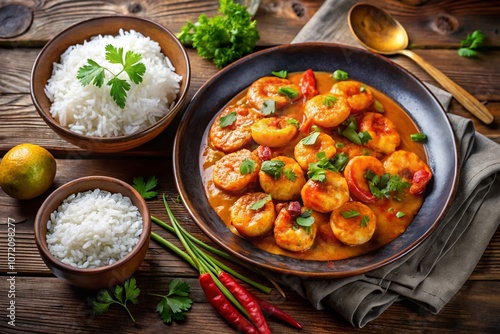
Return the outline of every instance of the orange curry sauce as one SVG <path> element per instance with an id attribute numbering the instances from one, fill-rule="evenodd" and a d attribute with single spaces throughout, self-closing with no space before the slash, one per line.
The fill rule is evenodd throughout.
<path id="1" fill-rule="evenodd" d="M 342 243 L 335 237 L 329 223 L 330 214 L 319 214 L 322 220 L 314 222 L 319 225 L 316 238 L 313 246 L 304 252 L 291 252 L 281 248 L 275 243 L 272 230 L 264 236 L 249 240 L 256 246 L 271 253 L 302 259 L 313 260 L 336 260 L 349 258 L 366 253 L 381 247 L 393 240 L 403 233 L 417 213 L 423 202 L 423 195 L 411 195 L 407 190 L 400 195 L 401 201 L 390 199 L 379 199 L 373 204 L 367 204 L 373 211 L 377 218 L 376 230 L 372 238 L 367 243 L 356 246 L 349 246 Z M 243 193 L 233 194 L 220 190 L 213 184 L 212 175 L 213 164 L 225 154 L 210 146 L 208 135 L 209 127 L 204 137 L 205 141 L 202 146 L 204 148 L 201 160 L 204 186 L 211 207 L 215 210 L 222 220 L 234 233 L 238 234 L 235 228 L 231 226 L 230 217 L 230 207 Z M 404 111 L 392 100 L 373 87 L 365 86 L 371 89 L 374 99 L 380 101 L 384 107 L 383 115 L 391 120 L 397 128 L 401 138 L 401 143 L 397 149 L 413 152 L 426 162 L 426 155 L 422 143 L 411 141 L 410 135 L 418 132 L 416 127 Z M 332 77 L 331 73 L 321 72 L 314 72 L 319 94 L 327 94 L 336 81 Z M 290 116 L 302 122 L 303 118 L 303 101 L 300 100 L 282 110 L 277 111 L 273 116 L 282 115 Z M 307 135 L 299 132 L 296 138 L 286 146 L 278 149 L 280 155 L 285 155 L 293 157 L 293 149 L 297 142 Z M 291 82 L 298 84 L 303 72 L 298 73 L 289 73 L 287 77 Z M 244 101 L 246 90 L 233 98 L 228 105 Z M 344 143 L 349 143 L 348 139 L 342 138 L 334 132 L 336 142 L 340 139 Z M 262 191 L 257 181 L 254 188 L 247 191 Z M 402 211 L 405 215 L 400 218 L 395 217 L 398 211 Z M 249 149 L 254 149 L 258 146 L 254 143 Z M 273 148 L 273 157 L 278 155 Z M 332 134 L 333 130 L 326 133 Z M 342 150 L 337 149 L 337 153 Z"/>

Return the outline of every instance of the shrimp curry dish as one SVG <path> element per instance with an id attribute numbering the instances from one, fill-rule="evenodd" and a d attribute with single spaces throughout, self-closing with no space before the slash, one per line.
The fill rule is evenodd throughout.
<path id="1" fill-rule="evenodd" d="M 427 186 L 432 177 L 422 142 L 425 134 L 419 133 L 415 125 L 401 107 L 376 88 L 350 78 L 347 72 L 338 69 L 334 74 L 310 70 L 303 72 L 274 72 L 253 82 L 247 89 L 236 96 L 217 114 L 207 130 L 202 148 L 201 167 L 205 191 L 211 206 L 232 232 L 249 241 L 255 246 L 271 253 L 307 260 L 339 260 L 361 255 L 386 245 L 405 231 L 422 205 Z"/>

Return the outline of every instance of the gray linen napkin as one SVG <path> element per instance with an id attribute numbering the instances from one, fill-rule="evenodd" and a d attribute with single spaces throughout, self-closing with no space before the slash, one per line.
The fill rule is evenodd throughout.
<path id="1" fill-rule="evenodd" d="M 284 284 L 288 285 L 309 301 L 317 309 L 333 309 L 354 326 L 363 327 L 370 321 L 375 319 L 396 301 L 407 299 L 435 314 L 439 312 L 461 287 L 473 271 L 500 222 L 500 146 L 474 130 L 473 122 L 462 117 L 448 114 L 458 142 L 460 151 L 461 173 L 456 197 L 447 214 L 436 230 L 417 248 L 399 260 L 373 271 L 353 277 L 330 280 L 300 280 L 296 278 L 277 278 Z M 357 1 L 347 0 L 327 0 L 294 40 L 294 43 L 310 41 L 326 41 L 356 45 L 347 28 L 347 11 Z M 437 87 L 429 87 L 447 108 L 451 96 Z"/>

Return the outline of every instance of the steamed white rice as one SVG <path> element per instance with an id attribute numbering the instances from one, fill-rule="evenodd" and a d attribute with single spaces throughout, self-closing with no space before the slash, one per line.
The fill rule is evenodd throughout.
<path id="1" fill-rule="evenodd" d="M 142 217 L 137 207 L 133 205 L 129 197 L 98 189 L 92 190 L 71 195 L 51 214 L 50 219 L 47 223 L 47 233 L 46 238 L 49 250 L 53 255 L 64 263 L 80 268 L 92 268 L 99 267 L 114 263 L 128 254 L 137 244 L 142 231 L 143 222 Z"/>
<path id="2" fill-rule="evenodd" d="M 114 137 L 133 133 L 141 130 L 153 124 L 169 111 L 179 91 L 181 76 L 175 73 L 175 69 L 170 61 L 162 52 L 158 43 L 133 30 L 127 31 L 120 30 L 119 36 L 95 36 L 89 41 L 69 47 L 61 56 L 60 63 L 54 63 L 52 75 L 45 88 L 45 93 L 52 103 L 50 108 L 52 116 L 63 126 L 82 135 L 102 137 Z M 128 50 L 142 54 L 142 62 L 147 67 L 141 84 L 135 84 L 130 81 L 126 73 L 120 74 L 119 78 L 125 79 L 131 84 L 131 88 L 127 93 L 125 109 L 118 107 L 110 95 L 110 87 L 106 83 L 113 77 L 107 71 L 104 83 L 100 89 L 91 83 L 84 87 L 77 78 L 78 69 L 82 66 L 87 65 L 87 60 L 92 59 L 102 66 L 106 67 L 116 74 L 124 68 L 119 64 L 110 64 L 105 58 L 105 47 L 109 44 L 124 49 L 124 55 Z"/>

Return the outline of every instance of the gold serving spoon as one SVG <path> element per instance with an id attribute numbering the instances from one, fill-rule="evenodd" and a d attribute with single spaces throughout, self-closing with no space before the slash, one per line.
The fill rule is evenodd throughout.
<path id="1" fill-rule="evenodd" d="M 409 42 L 407 33 L 403 26 L 388 13 L 381 9 L 365 3 L 358 3 L 351 8 L 349 12 L 348 19 L 349 28 L 354 36 L 364 47 L 373 52 L 385 55 L 400 54 L 407 56 L 421 66 L 429 74 L 458 100 L 465 108 L 479 119 L 486 124 L 491 124 L 494 118 L 487 108 L 474 97 L 464 89 L 458 85 L 435 67 L 413 52 L 406 49 Z"/>

